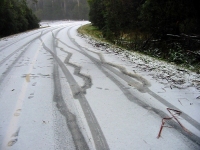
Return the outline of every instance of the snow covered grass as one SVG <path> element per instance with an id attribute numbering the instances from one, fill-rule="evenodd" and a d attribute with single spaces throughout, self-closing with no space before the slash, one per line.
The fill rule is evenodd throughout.
<path id="1" fill-rule="evenodd" d="M 126 88 L 130 88 L 134 91 L 133 94 L 151 107 L 162 111 L 169 115 L 166 108 L 176 107 L 176 109 L 186 114 L 199 123 L 200 123 L 199 112 L 200 108 L 200 76 L 196 73 L 171 63 L 156 59 L 152 57 L 135 52 L 129 51 L 127 50 L 94 38 L 88 35 L 78 34 L 80 39 L 76 39 L 79 43 L 81 39 L 88 44 L 80 44 L 90 54 L 98 56 L 102 63 L 113 64 L 119 67 L 124 67 L 128 72 L 137 74 L 150 82 L 151 86 L 147 87 L 156 95 L 162 98 L 171 105 L 161 104 L 156 97 L 149 96 L 149 93 L 142 93 L 136 90 L 128 84 Z M 106 118 L 110 121 L 124 129 L 123 133 L 117 132 L 124 138 L 129 138 L 136 142 L 135 146 L 141 146 L 134 149 L 145 149 L 143 144 L 139 140 L 134 138 L 136 136 L 146 141 L 146 132 L 151 137 L 149 143 L 154 143 L 155 147 L 152 149 L 167 149 L 165 148 L 173 149 L 180 148 L 180 141 L 176 141 L 172 147 L 168 148 L 170 139 L 173 141 L 181 138 L 179 137 L 172 139 L 172 135 L 167 136 L 164 132 L 162 133 L 163 143 L 155 138 L 153 138 L 159 130 L 161 121 L 159 117 L 156 123 L 153 118 L 149 118 L 152 114 L 150 110 L 146 114 L 141 110 L 134 112 L 131 111 L 136 110 L 135 103 L 131 103 L 126 105 L 125 98 L 121 97 L 114 99 L 115 103 L 109 104 L 112 99 L 106 100 L 108 97 L 113 97 L 118 94 L 110 90 L 105 94 L 100 94 L 101 96 L 100 100 L 90 99 L 89 94 L 95 92 L 95 89 L 91 92 L 88 92 L 88 100 L 100 120 L 99 122 L 105 122 L 101 125 L 110 144 L 116 145 L 117 141 L 109 141 L 109 139 L 113 139 L 113 136 L 119 138 L 113 130 L 109 126 L 105 126 Z M 199 137 L 200 133 L 198 129 L 191 125 L 191 121 L 185 120 L 180 116 L 180 120 L 184 127 Z M 105 87 L 113 90 L 114 85 L 108 88 L 108 80 L 102 85 L 106 77 L 103 80 L 99 79 L 100 83 L 96 83 L 92 86 L 98 85 L 98 87 Z M 138 128 L 135 120 L 139 120 L 145 124 L 151 125 L 151 131 L 147 128 L 139 123 Z M 117 123 L 118 118 L 112 119 L 117 115 L 120 119 L 124 118 L 128 119 Z M 133 128 L 128 131 L 131 127 L 124 125 L 127 120 L 127 125 L 132 124 L 133 127 L 136 127 L 137 131 Z M 129 114 L 122 118 L 122 114 L 126 114 L 127 112 L 131 114 L 131 118 L 128 118 Z M 118 149 L 128 149 L 129 148 L 124 145 Z M 103 109 L 106 114 L 102 114 L 101 107 L 104 103 Z M 109 118 L 109 114 L 114 113 L 115 115 Z M 134 137 L 129 133 L 134 131 Z M 92 97 L 96 96 L 99 93 L 95 93 Z M 142 135 L 141 131 L 145 132 L 144 136 Z M 93 79 L 96 75 L 92 75 Z M 100 92 L 105 88 L 101 88 Z M 107 102 L 102 102 L 104 99 Z M 120 103 L 120 106 L 115 106 Z M 123 139 L 118 140 L 123 142 Z M 116 149 L 116 146 L 111 148 Z M 101 115 L 105 116 L 107 117 L 101 117 Z M 100 58 L 101 55 L 104 58 Z M 122 110 L 126 108 L 126 111 Z M 140 115 L 144 113 L 146 115 Z M 107 133 L 110 133 L 108 136 Z M 149 132 L 153 131 L 153 133 Z"/>
<path id="2" fill-rule="evenodd" d="M 134 70 L 135 71 L 141 71 L 148 72 L 152 77 L 157 79 L 158 81 L 163 83 L 166 82 L 169 84 L 170 88 L 174 88 L 185 89 L 189 87 L 194 87 L 198 90 L 200 91 L 200 74 L 198 74 L 187 69 L 176 65 L 175 64 L 166 62 L 146 55 L 124 49 L 111 44 L 104 41 L 100 41 L 88 35 L 83 34 L 79 35 L 82 36 L 87 42 L 91 44 L 100 51 L 104 51 L 108 53 L 113 53 L 119 56 L 123 58 L 121 59 L 127 60 L 132 63 Z"/>
<path id="3" fill-rule="evenodd" d="M 123 66 L 127 69 L 128 72 L 133 72 L 140 75 L 146 79 L 151 82 L 151 87 L 148 87 L 160 96 L 164 98 L 169 102 L 178 108 L 182 111 L 191 116 L 196 120 L 200 121 L 198 116 L 200 100 L 200 75 L 187 69 L 183 68 L 172 63 L 170 63 L 136 52 L 129 51 L 108 43 L 100 41 L 88 35 L 79 34 L 79 36 L 85 40 L 88 44 L 94 47 L 96 53 L 102 54 L 105 59 L 105 62 L 110 63 L 118 63 L 118 65 Z"/>
<path id="4" fill-rule="evenodd" d="M 92 26 L 90 25 L 92 24 L 87 24 L 83 26 L 81 26 L 78 30 L 78 32 L 85 34 L 87 34 L 91 35 L 95 38 L 99 39 L 104 40 L 103 37 L 102 32 L 97 29 L 96 27 Z"/>

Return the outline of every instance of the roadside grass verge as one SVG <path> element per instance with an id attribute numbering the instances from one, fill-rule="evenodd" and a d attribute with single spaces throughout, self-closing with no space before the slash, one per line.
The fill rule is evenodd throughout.
<path id="1" fill-rule="evenodd" d="M 80 27 L 78 30 L 79 33 L 91 36 L 91 37 L 101 41 L 106 41 L 103 37 L 103 35 L 101 31 L 96 27 L 95 27 L 90 24 L 86 24 L 86 25 Z"/>
<path id="2" fill-rule="evenodd" d="M 177 50 L 169 49 L 168 50 L 166 49 L 168 56 L 167 57 L 163 57 L 161 53 L 160 55 L 158 50 L 157 52 L 157 49 L 146 49 L 146 50 L 139 48 L 138 44 L 143 43 L 143 39 L 146 39 L 145 35 L 141 33 L 137 34 L 138 36 L 134 33 L 128 35 L 123 35 L 123 37 L 121 40 L 117 41 L 109 41 L 109 40 L 104 38 L 103 35 L 103 33 L 96 27 L 91 24 L 87 24 L 87 25 L 82 26 L 78 29 L 78 33 L 87 35 L 99 41 L 105 42 L 121 48 L 124 48 L 130 51 L 132 51 L 147 55 L 148 55 L 159 60 L 166 61 L 164 62 L 172 63 L 176 65 L 200 74 L 200 60 L 198 61 L 195 61 L 195 63 L 191 63 L 193 58 L 194 59 L 197 60 L 197 58 L 195 58 L 199 56 L 194 57 L 192 57 L 196 55 L 192 55 L 184 54 L 183 56 L 183 53 L 181 49 Z"/>

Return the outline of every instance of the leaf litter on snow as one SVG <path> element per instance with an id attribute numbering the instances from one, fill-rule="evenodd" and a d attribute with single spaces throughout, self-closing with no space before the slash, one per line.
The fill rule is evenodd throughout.
<path id="1" fill-rule="evenodd" d="M 126 70 L 127 69 L 143 76 L 152 82 L 151 90 L 159 95 L 165 99 L 170 103 L 175 106 L 181 111 L 187 114 L 193 118 L 198 122 L 200 122 L 199 114 L 200 100 L 199 102 L 200 96 L 200 74 L 191 71 L 171 63 L 168 63 L 164 61 L 153 58 L 149 56 L 145 55 L 139 53 L 126 50 L 101 41 L 96 40 L 89 36 L 85 35 L 79 34 L 80 37 L 93 47 L 94 47 L 94 51 L 99 52 L 103 54 L 106 60 L 110 61 L 115 62 L 115 58 L 112 57 L 117 57 L 122 60 L 120 65 L 126 66 Z M 188 123 L 187 127 L 191 129 Z M 199 136 L 200 134 L 198 130 Z"/>
<path id="2" fill-rule="evenodd" d="M 167 86 L 171 88 L 185 89 L 189 87 L 194 87 L 198 90 L 200 91 L 200 74 L 191 71 L 186 69 L 179 66 L 174 65 L 174 64 L 159 60 L 146 55 L 141 54 L 136 52 L 129 51 L 109 44 L 104 42 L 100 42 L 86 35 L 82 35 L 78 34 L 83 38 L 90 44 L 97 49 L 108 53 L 113 53 L 116 55 L 120 55 L 120 57 L 125 58 L 122 60 L 127 60 L 133 63 L 133 71 L 135 72 L 142 71 L 149 72 L 149 76 L 150 75 L 159 82 L 163 84 L 163 83 L 169 85 Z"/>

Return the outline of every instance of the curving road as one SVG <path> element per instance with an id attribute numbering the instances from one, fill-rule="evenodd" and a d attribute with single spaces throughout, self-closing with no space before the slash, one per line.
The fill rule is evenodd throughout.
<path id="1" fill-rule="evenodd" d="M 200 141 L 199 134 L 194 131 L 200 130 L 200 123 L 193 117 L 184 112 L 181 114 L 181 118 L 195 129 L 189 133 L 184 131 L 176 121 L 169 121 L 168 125 L 174 127 L 163 130 L 163 136 L 160 140 L 156 138 L 163 118 L 169 115 L 166 109 L 168 107 L 178 110 L 179 108 L 154 92 L 151 88 L 151 82 L 140 75 L 129 72 L 117 59 L 108 61 L 104 56 L 105 54 L 97 50 L 77 35 L 77 28 L 89 22 L 65 22 L 63 21 L 48 27 L 13 36 L 0 41 L 0 149 L 5 150 L 9 149 L 14 150 L 19 150 L 24 149 L 29 150 L 49 150 L 53 149 L 80 150 L 106 150 L 110 149 L 115 150 L 152 149 L 200 149 Z"/>

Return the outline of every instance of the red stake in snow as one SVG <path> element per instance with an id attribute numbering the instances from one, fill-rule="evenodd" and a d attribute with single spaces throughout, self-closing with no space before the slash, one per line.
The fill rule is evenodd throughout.
<path id="1" fill-rule="evenodd" d="M 164 118 L 163 117 L 162 122 L 159 133 L 158 134 L 157 138 L 160 138 L 163 127 L 167 127 L 169 126 L 164 126 L 166 120 L 169 120 L 174 118 L 177 122 L 186 132 L 190 133 L 180 122 L 177 118 L 176 115 L 179 115 L 179 117 L 182 112 L 174 109 L 168 108 L 167 109 L 171 115 L 173 117 Z M 171 112 L 176 112 L 174 114 Z"/>

